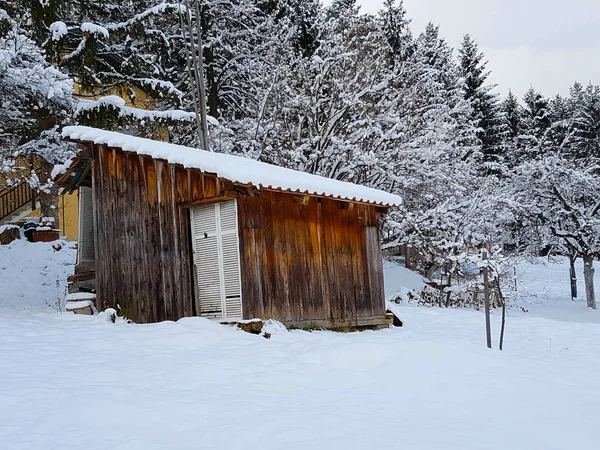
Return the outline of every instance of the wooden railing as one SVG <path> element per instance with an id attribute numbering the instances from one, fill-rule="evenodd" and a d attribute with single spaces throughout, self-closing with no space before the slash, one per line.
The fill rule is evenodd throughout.
<path id="1" fill-rule="evenodd" d="M 29 203 L 31 203 L 32 210 L 35 209 L 36 193 L 30 186 L 27 181 L 23 181 L 18 184 L 0 191 L 0 220 L 2 220 Z"/>

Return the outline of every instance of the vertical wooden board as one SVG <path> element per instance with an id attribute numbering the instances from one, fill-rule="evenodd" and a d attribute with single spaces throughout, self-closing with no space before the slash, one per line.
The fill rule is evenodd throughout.
<path id="1" fill-rule="evenodd" d="M 189 185 L 188 190 L 187 201 L 191 203 L 204 199 L 203 188 L 202 174 L 200 171 L 189 169 L 187 169 L 188 175 L 188 181 Z"/>
<path id="2" fill-rule="evenodd" d="M 179 233 L 179 240 L 182 277 L 182 299 L 184 307 L 183 312 L 183 317 L 189 317 L 194 315 L 194 303 L 195 299 L 194 288 L 194 280 L 192 276 L 192 257 L 191 244 L 189 232 L 189 222 L 188 209 L 177 204 L 177 209 Z"/>
<path id="3" fill-rule="evenodd" d="M 263 305 L 265 317 L 277 319 L 278 315 L 274 313 L 274 309 L 278 303 L 278 297 L 280 294 L 277 290 L 278 275 L 275 269 L 276 264 L 275 247 L 275 240 L 273 224 L 273 215 L 272 192 L 265 191 L 258 196 L 261 205 L 259 221 L 261 230 L 262 245 L 257 242 L 260 260 L 262 279 Z"/>
<path id="4" fill-rule="evenodd" d="M 260 316 L 263 312 L 259 305 L 259 297 L 258 286 L 260 282 L 260 273 L 257 275 L 258 263 L 256 257 L 255 250 L 256 246 L 254 228 L 252 222 L 252 213 L 253 215 L 252 200 L 248 197 L 242 197 L 237 201 L 238 215 L 238 232 L 240 255 L 240 267 L 243 313 L 243 318 L 247 319 Z"/>
<path id="5" fill-rule="evenodd" d="M 125 158 L 125 152 L 115 148 L 113 152 L 115 164 L 115 170 L 114 185 L 115 191 L 113 195 L 113 222 L 115 231 L 115 235 L 119 248 L 115 258 L 117 269 L 115 288 L 115 298 L 120 299 L 119 304 L 131 309 L 137 307 L 131 297 L 129 265 L 128 242 L 126 230 L 126 216 L 130 216 L 123 205 L 128 204 L 127 193 L 127 178 Z"/>
<path id="6" fill-rule="evenodd" d="M 108 306 L 115 308 L 117 307 L 114 285 L 116 281 L 112 275 L 115 267 L 114 263 L 111 259 L 118 253 L 118 243 L 115 239 L 114 226 L 112 222 L 114 215 L 113 207 L 115 194 L 114 187 L 114 161 L 112 149 L 102 146 L 103 182 L 104 190 L 102 194 L 104 201 L 104 213 L 107 219 L 106 232 L 106 241 L 98 244 L 107 246 L 105 254 L 102 263 L 105 268 L 105 273 L 111 274 L 105 277 L 105 282 L 106 298 Z"/>
<path id="7" fill-rule="evenodd" d="M 151 158 L 144 157 L 143 164 L 143 169 L 145 180 L 145 191 L 146 200 L 145 225 L 148 233 L 147 237 L 146 250 L 148 258 L 148 264 L 144 269 L 144 277 L 151 282 L 151 295 L 149 298 L 150 321 L 155 322 L 165 320 L 164 307 L 160 302 L 162 298 L 162 282 L 161 277 L 160 254 L 159 248 L 160 244 L 157 199 L 157 183 L 154 162 Z"/>
<path id="8" fill-rule="evenodd" d="M 149 249 L 151 240 L 149 225 L 149 218 L 150 210 L 148 198 L 148 179 L 146 174 L 145 161 L 145 157 L 138 155 L 137 163 L 139 186 L 138 192 L 139 206 L 138 231 L 140 235 L 138 243 L 141 259 L 141 263 L 138 269 L 138 275 L 142 280 L 141 288 L 137 297 L 140 303 L 140 309 L 144 322 L 156 321 L 156 314 L 153 297 L 155 294 L 155 281 L 154 277 L 148 278 L 152 264 L 152 255 Z"/>
<path id="9" fill-rule="evenodd" d="M 203 184 L 202 182 L 203 196 L 205 198 L 210 198 L 219 196 L 218 184 L 218 180 L 216 176 L 212 175 L 203 174 Z"/>
<path id="10" fill-rule="evenodd" d="M 108 243 L 106 233 L 106 223 L 107 217 L 104 213 L 103 197 L 104 187 L 104 173 L 102 149 L 98 146 L 94 144 L 93 149 L 94 158 L 92 168 L 93 172 L 92 183 L 94 203 L 94 228 L 95 238 L 96 284 L 97 297 L 96 306 L 100 309 L 104 309 L 107 302 L 107 289 L 106 285 L 107 267 L 102 263 L 105 256 L 105 249 Z"/>
<path id="11" fill-rule="evenodd" d="M 315 221 L 318 252 L 318 267 L 320 275 L 321 290 L 317 294 L 321 296 L 318 300 L 318 305 L 322 312 L 318 315 L 325 320 L 331 316 L 331 299 L 333 295 L 329 280 L 328 257 L 325 240 L 325 230 L 323 225 L 322 210 L 322 203 L 315 200 L 316 216 L 316 223 Z"/>
<path id="12" fill-rule="evenodd" d="M 369 282 L 371 301 L 372 315 L 385 314 L 385 299 L 383 279 L 383 264 L 381 246 L 378 222 L 379 222 L 379 214 L 374 208 L 370 208 L 369 212 L 371 223 L 377 223 L 377 226 L 368 226 L 366 229 L 366 252 L 368 261 L 369 277 Z"/>
<path id="13" fill-rule="evenodd" d="M 158 200 L 157 204 L 158 220 L 158 264 L 160 272 L 159 276 L 161 284 L 161 298 L 158 299 L 164 309 L 164 316 L 166 320 L 173 320 L 173 300 L 172 265 L 176 262 L 169 259 L 169 245 L 170 241 L 169 237 L 172 232 L 168 226 L 168 211 L 166 203 L 168 199 L 170 191 L 169 181 L 169 172 L 166 164 L 159 160 L 154 160 L 157 180 L 157 190 Z"/>
<path id="14" fill-rule="evenodd" d="M 114 271 L 112 283 L 111 282 L 113 302 L 122 304 L 120 299 L 122 288 L 123 272 L 122 262 L 123 258 L 122 254 L 123 250 L 122 227 L 122 223 L 119 217 L 119 210 L 118 210 L 120 194 L 120 181 L 117 177 L 117 168 L 120 164 L 116 153 L 116 149 L 111 148 L 111 164 L 112 168 L 109 182 L 111 187 L 109 200 L 110 204 L 110 213 L 113 218 L 111 233 L 112 231 L 111 243 L 116 247 L 113 259 L 111 264 Z M 126 298 L 125 302 L 129 302 Z"/>
<path id="15" fill-rule="evenodd" d="M 336 242 L 338 238 L 336 234 L 336 218 L 335 214 L 337 207 L 333 200 L 326 199 L 322 199 L 321 213 L 323 232 L 323 243 L 324 245 L 323 252 L 326 256 L 327 266 L 327 278 L 329 282 L 329 318 L 332 320 L 344 318 L 344 308 L 341 290 L 341 271 L 337 268 L 341 266 L 340 261 L 340 252 L 338 251 Z"/>
<path id="16" fill-rule="evenodd" d="M 169 226 L 172 230 L 171 239 L 170 258 L 173 263 L 173 280 L 174 320 L 191 315 L 191 308 L 188 306 L 190 297 L 189 294 L 189 272 L 188 263 L 189 259 L 185 249 L 190 247 L 182 243 L 187 242 L 184 223 L 181 216 L 181 208 L 178 204 L 178 186 L 181 182 L 182 174 L 187 180 L 187 174 L 180 168 L 173 165 L 169 166 L 170 179 L 169 204 L 168 202 L 169 218 Z"/>
<path id="17" fill-rule="evenodd" d="M 266 192 L 261 195 L 269 195 L 272 206 L 273 242 L 272 252 L 273 256 L 273 260 L 271 268 L 274 274 L 275 281 L 272 306 L 272 312 L 274 320 L 292 320 L 292 312 L 290 302 L 290 289 L 288 275 L 288 252 L 289 254 L 286 227 L 286 216 L 285 205 L 281 197 L 282 194 Z"/>
<path id="18" fill-rule="evenodd" d="M 172 177 L 174 188 L 174 193 L 172 194 L 177 204 L 186 203 L 188 200 L 188 171 L 184 168 L 180 166 L 176 165 L 171 166 Z"/>
<path id="19" fill-rule="evenodd" d="M 128 177 L 130 188 L 130 194 L 128 198 L 129 205 L 127 205 L 127 231 L 130 262 L 129 273 L 131 284 L 131 293 L 132 301 L 136 303 L 136 309 L 142 318 L 146 315 L 144 290 L 145 282 L 139 270 L 143 263 L 143 255 L 144 242 L 141 223 L 142 211 L 140 196 L 139 161 L 137 154 L 133 153 L 127 153 Z"/>
<path id="20" fill-rule="evenodd" d="M 298 270 L 298 260 L 299 256 L 296 244 L 298 239 L 297 234 L 295 215 L 295 208 L 290 204 L 286 195 L 276 194 L 281 205 L 281 212 L 278 217 L 282 225 L 281 229 L 282 237 L 282 245 L 287 256 L 284 266 L 285 274 L 288 307 L 291 320 L 298 320 L 302 317 L 301 313 L 302 309 L 302 302 L 301 293 L 298 287 L 298 278 L 302 275 Z"/>
<path id="21" fill-rule="evenodd" d="M 337 221 L 339 229 L 338 236 L 338 251 L 341 256 L 338 268 L 343 301 L 344 319 L 352 319 L 356 317 L 356 285 L 357 281 L 354 277 L 353 242 L 355 239 L 354 231 L 356 230 L 355 218 L 355 210 L 346 209 L 346 205 L 338 203 L 337 205 L 339 217 Z"/>
<path id="22" fill-rule="evenodd" d="M 288 195 L 292 204 L 294 205 L 295 239 L 294 239 L 297 256 L 295 260 L 297 278 L 296 285 L 301 301 L 301 305 L 300 318 L 308 317 L 313 319 L 317 318 L 317 312 L 313 302 L 312 285 L 316 283 L 316 276 L 314 272 L 314 263 L 315 253 L 312 244 L 310 233 L 309 213 L 310 201 L 305 203 L 294 200 L 294 196 Z"/>
<path id="23" fill-rule="evenodd" d="M 286 223 L 287 240 L 289 251 L 288 264 L 289 274 L 290 304 L 293 316 L 295 320 L 301 320 L 307 317 L 311 317 L 309 313 L 310 308 L 308 303 L 309 291 L 308 286 L 311 274 L 307 270 L 307 229 L 308 225 L 306 221 L 303 217 L 303 210 L 305 206 L 295 201 L 293 195 L 284 194 L 284 199 L 286 206 L 285 210 L 287 214 Z"/>
<path id="24" fill-rule="evenodd" d="M 354 214 L 353 219 L 354 223 L 352 235 L 352 264 L 354 279 L 356 313 L 356 317 L 367 316 L 371 315 L 370 294 L 368 288 L 368 277 L 366 269 L 365 221 L 365 212 L 364 205 L 355 204 L 354 207 Z"/>
<path id="25" fill-rule="evenodd" d="M 314 198 L 309 198 L 307 204 L 302 207 L 301 216 L 304 223 L 304 243 L 306 258 L 305 257 L 306 285 L 305 311 L 307 315 L 316 319 L 325 319 L 321 300 L 320 299 L 322 290 L 321 275 L 319 260 L 318 238 L 316 225 L 317 215 L 316 203 Z"/>

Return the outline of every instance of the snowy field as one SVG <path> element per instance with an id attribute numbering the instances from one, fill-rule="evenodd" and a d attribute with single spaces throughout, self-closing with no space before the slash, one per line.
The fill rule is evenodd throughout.
<path id="1" fill-rule="evenodd" d="M 405 328 L 350 334 L 274 330 L 270 340 L 196 318 L 150 325 L 113 324 L 98 316 L 88 317 L 57 312 L 54 307 L 74 260 L 75 251 L 67 246 L 55 252 L 49 244 L 16 242 L 0 249 L 0 448 L 5 449 L 316 449 L 597 449 L 600 441 L 600 314 L 570 300 L 566 263 L 543 265 L 520 264 L 518 270 L 519 302 L 530 311 L 509 310 L 504 353 L 485 349 L 484 314 L 473 311 L 432 309 L 412 306 L 398 306 Z M 386 265 L 386 286 L 389 295 L 421 283 L 419 278 L 399 267 Z M 494 339 L 497 345 L 498 315 L 493 315 Z"/>

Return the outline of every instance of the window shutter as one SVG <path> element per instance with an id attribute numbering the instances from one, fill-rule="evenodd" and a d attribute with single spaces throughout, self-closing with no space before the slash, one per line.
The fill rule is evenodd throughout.
<path id="1" fill-rule="evenodd" d="M 94 222 L 93 213 L 94 209 L 92 189 L 88 187 L 82 186 L 79 189 L 79 212 L 78 235 L 78 262 L 91 262 L 95 261 L 95 253 Z"/>

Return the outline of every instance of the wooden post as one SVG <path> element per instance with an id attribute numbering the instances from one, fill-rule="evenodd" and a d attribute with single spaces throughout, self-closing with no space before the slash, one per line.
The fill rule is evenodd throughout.
<path id="1" fill-rule="evenodd" d="M 489 277 L 489 269 L 487 265 L 487 261 L 488 257 L 487 250 L 483 250 L 482 257 L 486 264 L 483 268 L 484 295 L 485 316 L 486 324 L 486 335 L 487 347 L 491 349 L 492 347 L 491 334 L 490 311 L 490 300 Z"/>
<path id="2" fill-rule="evenodd" d="M 506 310 L 506 301 L 502 293 L 501 288 L 499 277 L 497 277 L 496 280 L 497 289 L 498 297 L 502 307 L 502 312 L 501 329 L 499 341 L 499 350 L 502 351 L 503 349 L 503 344 L 505 328 Z"/>

